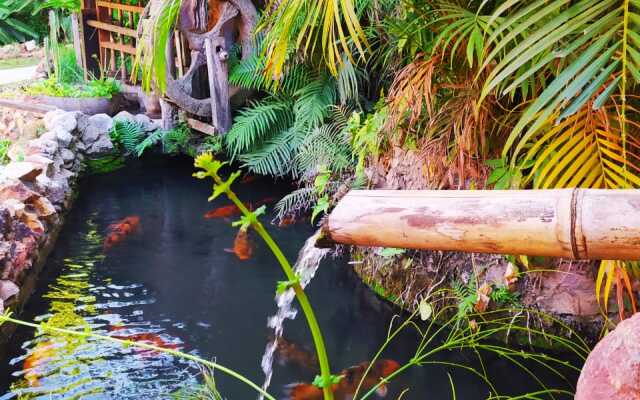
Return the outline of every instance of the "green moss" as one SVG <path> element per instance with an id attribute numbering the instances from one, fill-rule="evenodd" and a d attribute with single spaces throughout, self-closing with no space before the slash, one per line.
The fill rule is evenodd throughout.
<path id="1" fill-rule="evenodd" d="M 120 154 L 114 154 L 95 159 L 88 159 L 87 162 L 88 174 L 92 175 L 95 174 L 101 174 L 111 172 L 119 169 L 125 166 L 125 162 L 124 157 Z"/>

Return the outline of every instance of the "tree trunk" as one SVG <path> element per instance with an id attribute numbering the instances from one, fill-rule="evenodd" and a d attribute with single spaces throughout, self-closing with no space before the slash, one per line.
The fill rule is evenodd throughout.
<path id="1" fill-rule="evenodd" d="M 561 190 L 518 191 L 352 191 L 343 198 L 326 220 L 319 246 L 334 243 L 353 245 L 506 254 L 548 256 L 578 259 L 609 259 L 640 260 L 640 190 L 597 190 L 567 189 Z"/>

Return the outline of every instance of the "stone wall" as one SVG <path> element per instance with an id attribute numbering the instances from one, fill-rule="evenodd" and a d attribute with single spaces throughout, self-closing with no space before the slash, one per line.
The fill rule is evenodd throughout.
<path id="1" fill-rule="evenodd" d="M 11 161 L 6 166 L 0 166 L 0 313 L 7 308 L 19 312 L 35 286 L 35 282 L 47 256 L 54 244 L 66 213 L 71 207 L 77 181 L 85 168 L 85 161 L 114 153 L 115 149 L 109 136 L 116 118 L 136 120 L 145 125 L 149 132 L 159 127 L 146 116 L 136 116 L 123 112 L 113 119 L 105 114 L 89 116 L 76 112 L 56 111 L 48 112 L 42 119 L 28 115 L 29 122 L 42 127 L 38 132 L 24 132 L 11 138 L 13 142 L 8 154 Z M 14 126 L 20 125 L 6 119 L 11 112 L 3 108 L 2 113 L 5 123 Z M 23 113 L 14 110 L 17 119 L 27 118 Z M 6 330 L 0 337 L 8 337 Z"/>

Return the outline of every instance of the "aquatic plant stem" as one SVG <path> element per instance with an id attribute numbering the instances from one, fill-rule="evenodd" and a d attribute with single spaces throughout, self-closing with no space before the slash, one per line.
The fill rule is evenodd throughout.
<path id="1" fill-rule="evenodd" d="M 323 337 L 313 309 L 307 296 L 299 282 L 297 281 L 297 277 L 291 265 L 279 247 L 268 232 L 260 222 L 254 219 L 251 226 L 255 230 L 268 246 L 278 261 L 288 279 L 292 284 L 291 286 L 294 291 L 300 305 L 309 325 L 316 350 L 320 367 L 321 376 L 326 385 L 322 388 L 324 400 L 333 400 L 333 393 L 330 388 L 331 376 L 331 370 Z M 254 215 L 235 194 L 232 190 L 228 188 L 224 191 L 227 196 L 246 217 Z M 225 184 L 216 173 L 213 178 L 219 186 Z"/>
<path id="2" fill-rule="evenodd" d="M 132 346 L 160 352 L 173 355 L 180 358 L 189 360 L 206 366 L 214 370 L 218 370 L 246 384 L 270 400 L 277 400 L 259 386 L 237 372 L 230 369 L 219 364 L 187 353 L 139 342 L 116 338 L 108 336 L 96 334 L 89 331 L 76 331 L 68 329 L 49 326 L 45 324 L 36 324 L 12 318 L 7 315 L 0 315 L 0 325 L 5 322 L 8 322 L 44 331 L 86 338 L 88 337 L 120 344 L 126 346 Z"/>

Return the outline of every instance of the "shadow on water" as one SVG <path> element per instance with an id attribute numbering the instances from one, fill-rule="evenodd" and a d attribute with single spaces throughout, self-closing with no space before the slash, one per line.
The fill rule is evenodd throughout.
<path id="1" fill-rule="evenodd" d="M 97 333 L 147 341 L 219 361 L 259 383 L 264 379 L 260 364 L 271 330 L 266 327 L 267 318 L 276 312 L 274 298 L 276 281 L 283 279 L 282 272 L 266 246 L 253 237 L 254 251 L 251 260 L 241 261 L 225 249 L 232 247 L 236 229 L 223 219 L 204 220 L 203 213 L 229 203 L 223 198 L 209 204 L 210 183 L 190 178 L 193 168 L 188 160 L 150 160 L 111 174 L 92 177 L 82 183 L 79 197 L 45 269 L 45 273 L 22 317 L 28 320 L 48 320 L 58 327 L 88 327 Z M 18 328 L 0 372 L 0 399 L 21 398 L 125 398 L 148 399 L 171 398 L 171 394 L 198 381 L 196 366 L 169 356 L 120 347 L 114 344 L 67 337 L 38 336 L 32 329 Z M 388 325 L 397 310 L 379 298 L 359 281 L 344 260 L 325 259 L 307 291 L 322 327 L 333 369 L 337 371 L 370 358 L 386 337 Z M 450 399 L 451 395 L 447 372 L 452 373 L 458 399 L 485 399 L 489 391 L 480 379 L 469 373 L 432 366 L 411 370 L 392 383 L 387 398 L 395 399 L 404 388 L 410 389 L 402 399 Z M 506 394 L 538 389 L 533 381 L 505 360 L 487 356 L 486 365 L 494 374 L 498 388 Z M 271 225 L 267 227 L 292 262 L 314 228 L 302 222 L 282 229 Z M 241 199 L 254 203 L 280 197 L 290 189 L 289 184 L 260 180 L 236 187 Z M 105 252 L 102 245 L 109 225 L 127 216 L 140 216 L 140 230 Z M 280 399 L 284 384 L 312 380 L 315 372 L 292 365 L 276 365 L 270 392 Z M 417 336 L 409 331 L 402 333 L 383 357 L 406 362 L 416 348 Z M 218 386 L 228 400 L 256 399 L 255 392 L 218 373 Z M 311 350 L 312 341 L 303 317 L 286 323 L 285 338 Z M 472 355 L 454 352 L 446 354 L 447 360 L 458 362 L 472 361 Z"/>

